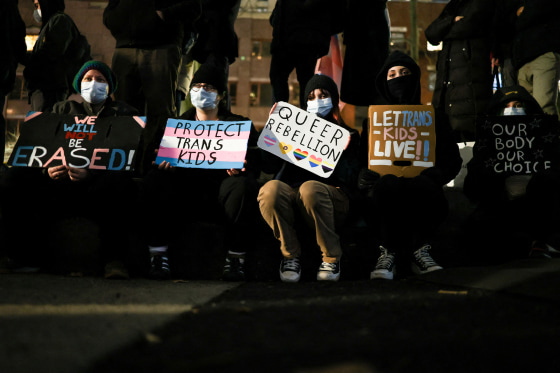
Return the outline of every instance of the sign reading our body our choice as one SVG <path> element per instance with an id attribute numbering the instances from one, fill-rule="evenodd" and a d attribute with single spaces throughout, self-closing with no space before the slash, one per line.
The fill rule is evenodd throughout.
<path id="1" fill-rule="evenodd" d="M 328 178 L 332 173 L 350 139 L 349 131 L 316 115 L 284 102 L 279 102 L 269 117 L 260 135 L 258 142 L 258 147 L 285 160 L 324 178 Z"/>
<path id="2" fill-rule="evenodd" d="M 251 127 L 251 121 L 200 121 L 169 118 L 165 130 L 156 159 L 157 165 L 166 160 L 171 166 L 187 168 L 222 169 L 243 169 Z"/>
<path id="3" fill-rule="evenodd" d="M 369 111 L 370 124 L 369 129 L 369 169 L 382 175 L 391 174 L 401 177 L 415 177 L 425 169 L 434 166 L 435 162 L 436 137 L 434 108 L 428 105 L 381 105 L 379 106 L 370 106 Z"/>
<path id="4" fill-rule="evenodd" d="M 9 166 L 26 167 L 36 167 L 45 168 L 62 165 L 75 168 L 84 168 L 100 170 L 121 171 L 133 170 L 136 151 L 142 131 L 145 126 L 145 117 L 127 116 L 103 117 L 32 112 L 27 117 L 20 129 L 20 135 L 8 162 Z"/>

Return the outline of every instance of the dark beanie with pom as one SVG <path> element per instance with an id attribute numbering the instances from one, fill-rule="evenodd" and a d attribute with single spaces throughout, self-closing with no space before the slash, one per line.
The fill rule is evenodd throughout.
<path id="1" fill-rule="evenodd" d="M 318 89 L 325 89 L 330 93 L 333 107 L 338 107 L 339 101 L 339 95 L 338 88 L 336 84 L 329 76 L 317 74 L 312 77 L 308 82 L 305 88 L 305 97 L 306 99 L 313 90 Z"/>
<path id="2" fill-rule="evenodd" d="M 110 96 L 117 88 L 117 83 L 116 76 L 109 66 L 104 63 L 100 61 L 91 60 L 84 64 L 76 75 L 73 82 L 73 87 L 77 93 L 81 93 L 81 83 L 85 74 L 91 70 L 97 70 L 103 74 L 108 83 L 109 92 L 108 93 Z"/>

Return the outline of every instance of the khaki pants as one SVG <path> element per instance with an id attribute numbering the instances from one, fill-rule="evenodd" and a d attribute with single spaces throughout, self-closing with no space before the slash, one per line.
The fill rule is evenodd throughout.
<path id="1" fill-rule="evenodd" d="M 558 82 L 560 79 L 560 53 L 548 52 L 527 63 L 520 68 L 518 75 L 519 85 L 524 86 L 535 99 L 547 114 L 557 115 L 558 113 L 556 105 L 558 96 Z"/>
<path id="2" fill-rule="evenodd" d="M 333 263 L 338 262 L 342 254 L 339 234 L 336 231 L 336 227 L 340 226 L 347 217 L 349 209 L 349 201 L 347 196 L 338 188 L 315 181 L 308 181 L 302 184 L 299 188 L 295 189 L 283 182 L 277 180 L 273 180 L 266 183 L 259 192 L 258 201 L 263 218 L 272 229 L 275 237 L 281 242 L 281 251 L 284 257 L 291 258 L 300 256 L 301 250 L 296 231 L 296 214 L 300 213 L 311 228 L 315 230 L 317 243 L 322 252 L 324 262 Z"/>

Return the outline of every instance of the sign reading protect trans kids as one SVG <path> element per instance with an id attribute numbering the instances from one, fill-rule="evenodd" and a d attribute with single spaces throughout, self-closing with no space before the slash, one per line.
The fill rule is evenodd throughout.
<path id="1" fill-rule="evenodd" d="M 157 165 L 166 160 L 171 166 L 187 168 L 222 169 L 243 169 L 251 127 L 251 121 L 195 121 L 169 118 L 167 123 L 156 160 Z"/>
<path id="2" fill-rule="evenodd" d="M 382 175 L 391 174 L 401 177 L 413 177 L 419 175 L 424 169 L 435 166 L 435 159 L 436 139 L 434 110 L 432 106 L 426 105 L 383 105 L 369 107 L 369 131 L 369 169 Z"/>
<path id="3" fill-rule="evenodd" d="M 100 170 L 125 171 L 133 169 L 135 156 L 142 131 L 145 126 L 145 117 L 120 116 L 116 117 L 102 117 L 79 115 L 64 115 L 48 113 L 32 112 L 27 117 L 20 129 L 20 135 L 8 162 L 10 166 L 25 167 L 36 167 L 45 168 L 62 165 L 75 168 L 84 168 Z"/>
<path id="4" fill-rule="evenodd" d="M 258 142 L 259 147 L 285 160 L 322 177 L 328 178 L 332 173 L 350 139 L 349 131 L 335 124 L 306 111 L 284 102 L 279 102 L 269 117 L 260 135 Z"/>

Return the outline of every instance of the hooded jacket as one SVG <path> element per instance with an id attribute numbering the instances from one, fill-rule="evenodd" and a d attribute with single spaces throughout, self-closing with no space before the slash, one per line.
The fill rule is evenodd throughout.
<path id="1" fill-rule="evenodd" d="M 480 156 L 481 145 L 477 142 L 473 148 L 473 157 L 467 165 L 467 174 L 464 183 L 463 189 L 466 196 L 471 200 L 476 202 L 480 201 L 486 203 L 495 203 L 506 199 L 505 182 L 508 175 L 498 174 L 487 168 L 485 162 L 487 161 Z M 541 115 L 545 114 L 544 112 L 532 95 L 524 88 L 520 86 L 512 86 L 498 89 L 493 96 L 486 111 L 487 115 L 501 115 L 501 111 L 506 103 L 514 100 L 524 103 L 525 110 L 527 115 Z M 558 163 L 555 168 L 547 171 L 558 173 Z M 560 158 L 560 153 L 556 156 Z"/>
<path id="2" fill-rule="evenodd" d="M 33 51 L 27 54 L 25 62 L 26 67 L 24 71 L 24 76 L 28 90 L 31 92 L 35 90 L 48 90 L 69 89 L 69 84 L 75 73 L 71 68 L 71 62 L 69 56 L 73 40 L 78 36 L 78 31 L 70 17 L 64 13 L 65 5 L 63 0 L 39 0 L 42 16 L 42 26 L 37 40 L 33 48 Z"/>
<path id="3" fill-rule="evenodd" d="M 400 51 L 394 51 L 387 59 L 376 78 L 376 87 L 379 93 L 387 105 L 395 105 L 399 104 L 408 105 L 420 105 L 421 102 L 420 69 L 418 65 L 411 57 Z M 457 145 L 453 139 L 450 127 L 446 117 L 436 111 L 435 126 L 436 124 L 436 159 L 434 167 L 425 169 L 421 174 L 429 177 L 436 183 L 443 186 L 455 178 L 461 167 L 462 162 Z M 387 74 L 389 69 L 395 66 L 404 66 L 410 69 L 412 80 L 409 87 L 410 93 L 406 95 L 407 99 L 403 102 L 398 102 L 397 99 L 390 94 L 388 88 Z M 364 127 L 361 135 L 360 152 L 361 166 L 367 168 L 369 153 L 369 122 Z M 401 79 L 404 77 L 394 78 Z"/>
<path id="4" fill-rule="evenodd" d="M 0 58 L 0 94 L 2 98 L 12 90 L 14 86 L 18 62 L 23 62 L 26 51 L 25 36 L 26 34 L 25 25 L 19 13 L 16 0 L 3 0 L 0 4 L 0 47 L 3 52 Z"/>

